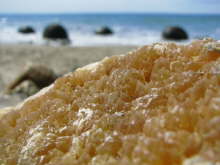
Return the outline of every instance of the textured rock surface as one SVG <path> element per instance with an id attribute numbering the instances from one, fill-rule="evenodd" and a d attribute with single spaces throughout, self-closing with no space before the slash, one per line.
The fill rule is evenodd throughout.
<path id="1" fill-rule="evenodd" d="M 52 165 L 123 165 L 159 165 L 194 164 L 220 162 L 220 77 L 219 73 L 220 67 L 219 50 L 214 48 L 216 43 L 210 40 L 193 42 L 192 44 L 179 46 L 171 43 L 165 44 L 154 44 L 150 46 L 146 46 L 136 51 L 123 56 L 115 56 L 77 70 L 77 71 L 57 80 L 54 84 L 21 104 L 2 117 L 0 121 L 0 164 L 9 165 L 16 164 L 20 165 L 33 164 L 41 165 L 45 164 Z"/>

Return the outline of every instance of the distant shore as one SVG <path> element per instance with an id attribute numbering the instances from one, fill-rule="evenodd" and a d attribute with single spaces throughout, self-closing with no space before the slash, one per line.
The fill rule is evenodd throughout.
<path id="1" fill-rule="evenodd" d="M 79 67 L 81 67 L 90 63 L 98 61 L 106 57 L 114 55 L 124 54 L 137 48 L 138 47 L 132 46 L 119 46 L 83 47 L 56 46 L 44 46 L 25 44 L 0 44 L 0 104 L 0 108 L 2 107 L 14 105 L 22 99 L 17 96 L 4 96 L 2 92 L 8 84 L 12 81 L 29 65 L 37 64 L 41 64 L 46 66 L 52 69 L 55 73 L 60 74 L 64 74 L 73 71 Z"/>

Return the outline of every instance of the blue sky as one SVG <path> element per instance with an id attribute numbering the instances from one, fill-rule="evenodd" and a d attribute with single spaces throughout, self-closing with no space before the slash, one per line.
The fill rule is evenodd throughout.
<path id="1" fill-rule="evenodd" d="M 220 4 L 220 0 L 0 0 L 0 13 L 93 13 L 102 12 L 100 13 L 107 12 L 129 12 L 160 13 L 216 13 L 220 14 L 220 9 L 219 11 Z"/>

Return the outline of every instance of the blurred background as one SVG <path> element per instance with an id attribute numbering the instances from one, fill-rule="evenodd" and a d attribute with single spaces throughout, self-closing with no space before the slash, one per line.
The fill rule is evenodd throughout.
<path id="1" fill-rule="evenodd" d="M 124 54 L 135 49 L 140 46 L 157 42 L 175 42 L 179 44 L 186 44 L 194 40 L 209 37 L 220 40 L 220 0 L 107 0 L 39 0 L 0 0 L 0 104 L 0 108 L 14 105 L 21 101 L 25 98 L 34 94 L 43 88 L 51 84 L 59 77 L 78 68 L 113 55 Z"/>
<path id="2" fill-rule="evenodd" d="M 55 23 L 61 25 L 67 31 L 71 46 L 86 46 L 121 45 L 143 45 L 155 42 L 167 40 L 172 40 L 180 42 L 187 42 L 196 39 L 200 39 L 206 37 L 211 37 L 215 39 L 220 39 L 220 12 L 219 8 L 220 4 L 219 0 L 145 0 L 113 0 L 109 1 L 99 0 L 82 0 L 78 1 L 66 0 L 59 1 L 49 0 L 18 0 L 20 1 L 9 0 L 5 1 L 1 0 L 0 11 L 0 43 L 24 43 L 45 44 L 45 36 L 43 36 L 44 31 L 47 26 Z M 163 34 L 171 31 L 176 27 L 181 28 L 187 36 L 181 36 L 178 31 L 174 34 Z M 21 28 L 31 28 L 32 32 L 27 33 L 21 32 Z M 179 37 L 172 37 L 179 34 Z"/>

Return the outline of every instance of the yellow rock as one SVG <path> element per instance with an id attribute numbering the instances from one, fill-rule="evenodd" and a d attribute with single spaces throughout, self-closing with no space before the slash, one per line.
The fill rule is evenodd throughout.
<path id="1" fill-rule="evenodd" d="M 12 111 L 13 109 L 13 107 L 8 107 L 6 108 L 0 109 L 0 119 L 6 114 Z"/>
<path id="2" fill-rule="evenodd" d="M 193 42 L 188 45 L 178 45 L 171 43 L 155 44 L 141 48 L 136 51 L 124 55 L 107 58 L 100 62 L 82 68 L 57 80 L 54 84 L 15 107 L 1 111 L 0 118 L 0 165 L 120 165 L 147 165 L 212 164 L 220 162 L 220 59 L 220 53 L 214 49 L 210 49 L 209 44 L 219 44 L 215 41 L 207 40 Z"/>

